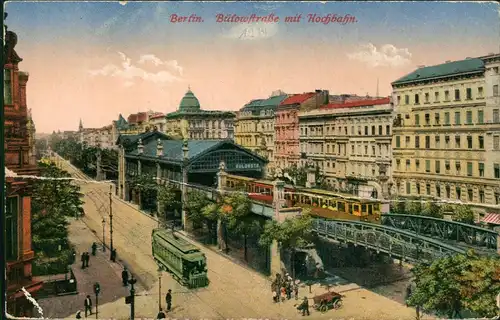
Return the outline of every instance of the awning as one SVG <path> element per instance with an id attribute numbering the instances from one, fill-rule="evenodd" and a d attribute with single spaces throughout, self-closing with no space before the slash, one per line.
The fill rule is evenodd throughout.
<path id="1" fill-rule="evenodd" d="M 482 222 L 490 224 L 500 225 L 500 214 L 492 213 L 488 213 L 482 220 Z"/>

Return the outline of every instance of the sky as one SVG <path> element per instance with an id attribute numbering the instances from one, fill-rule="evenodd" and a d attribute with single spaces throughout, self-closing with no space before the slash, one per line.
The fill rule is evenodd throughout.
<path id="1" fill-rule="evenodd" d="M 411 72 L 419 65 L 430 65 L 500 52 L 500 8 L 496 2 L 363 2 L 315 2 L 225 2 L 14 2 L 5 3 L 5 10 L 8 14 L 5 24 L 19 36 L 16 51 L 23 59 L 19 67 L 30 74 L 27 89 L 27 102 L 39 133 L 61 130 L 77 130 L 80 118 L 85 128 L 109 125 L 121 113 L 126 119 L 130 113 L 151 110 L 165 113 L 175 111 L 189 86 L 199 100 L 203 110 L 238 110 L 251 100 L 269 97 L 274 90 L 281 90 L 290 94 L 324 89 L 333 94 L 347 93 L 376 95 L 378 81 L 379 95 L 388 96 L 391 92 L 391 82 Z M 267 16 L 273 14 L 280 19 L 277 23 L 217 22 L 216 17 L 220 15 Z M 196 15 L 201 22 L 171 22 L 173 14 L 180 16 Z M 309 22 L 307 17 L 314 14 L 318 17 L 335 15 L 337 21 Z M 285 22 L 286 17 L 302 14 L 301 22 Z"/>

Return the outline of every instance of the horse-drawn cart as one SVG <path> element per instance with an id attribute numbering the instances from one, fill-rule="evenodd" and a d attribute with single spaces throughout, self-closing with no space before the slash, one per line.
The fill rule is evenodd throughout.
<path id="1" fill-rule="evenodd" d="M 329 311 L 327 310 L 335 309 L 339 309 L 342 305 L 342 295 L 338 293 L 329 291 L 331 292 L 324 293 L 324 294 L 313 297 L 314 305 L 314 309 L 323 313 Z"/>

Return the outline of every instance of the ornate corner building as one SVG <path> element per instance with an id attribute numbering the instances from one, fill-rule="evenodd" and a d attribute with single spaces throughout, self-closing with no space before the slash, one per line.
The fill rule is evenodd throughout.
<path id="1" fill-rule="evenodd" d="M 393 177 L 397 194 L 404 196 L 428 196 L 434 198 L 473 204 L 480 211 L 497 212 L 500 204 L 500 96 L 499 92 L 500 76 L 500 54 L 491 54 L 487 56 L 455 61 L 433 66 L 423 66 L 392 83 L 395 108 L 395 117 L 393 129 Z"/>
<path id="2" fill-rule="evenodd" d="M 13 172 L 6 177 L 5 246 L 4 252 L 7 264 L 7 310 L 11 315 L 20 316 L 33 316 L 33 306 L 25 297 L 21 289 L 23 288 L 32 294 L 36 293 L 42 286 L 42 282 L 32 278 L 31 263 L 34 257 L 31 242 L 31 206 L 32 184 L 30 180 L 16 178 L 15 175 L 38 175 L 38 169 L 32 153 L 34 141 L 33 137 L 34 127 L 27 108 L 26 97 L 26 85 L 29 77 L 28 73 L 19 71 L 18 65 L 22 60 L 14 49 L 17 42 L 17 35 L 11 31 L 6 31 L 5 35 L 4 56 L 4 90 L 5 144 L 5 159 L 6 171 Z"/>

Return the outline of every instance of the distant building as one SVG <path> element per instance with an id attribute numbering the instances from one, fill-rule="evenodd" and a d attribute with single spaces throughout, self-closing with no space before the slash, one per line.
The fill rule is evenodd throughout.
<path id="1" fill-rule="evenodd" d="M 84 143 L 88 146 L 97 147 L 105 149 L 115 148 L 115 143 L 117 138 L 117 134 L 113 129 L 113 125 L 110 125 L 99 128 L 83 128 L 83 124 L 80 119 L 79 132 L 78 131 L 80 143 Z"/>
<path id="2" fill-rule="evenodd" d="M 298 113 L 300 128 L 300 166 L 317 166 L 329 185 L 336 189 L 349 191 L 358 196 L 365 197 L 382 197 L 388 190 L 382 190 L 391 174 L 391 128 L 393 120 L 393 106 L 389 97 L 379 99 L 356 99 L 350 102 L 335 102 L 314 110 L 302 111 Z"/>
<path id="3" fill-rule="evenodd" d="M 235 124 L 235 142 L 271 161 L 268 166 L 272 166 L 274 159 L 275 118 L 275 114 L 277 107 L 283 100 L 287 98 L 287 95 L 280 91 L 273 93 L 279 95 L 273 95 L 266 99 L 252 100 L 241 109 L 239 110 Z"/>
<path id="4" fill-rule="evenodd" d="M 7 313 L 17 317 L 35 317 L 32 303 L 26 299 L 21 289 L 23 288 L 33 295 L 41 289 L 42 282 L 32 277 L 32 262 L 35 256 L 31 243 L 31 208 L 32 186 L 33 180 L 21 179 L 16 178 L 17 175 L 38 175 L 39 171 L 36 163 L 33 163 L 32 152 L 34 127 L 29 118 L 26 95 L 26 87 L 29 77 L 28 73 L 19 71 L 18 65 L 22 60 L 14 49 L 17 42 L 17 35 L 11 31 L 5 31 L 4 60 L 4 115 L 5 153 L 6 179 L 6 199 L 4 216 L 5 228 L 4 249 L 2 253 L 6 260 L 6 275 Z"/>
<path id="5" fill-rule="evenodd" d="M 499 91 L 500 79 L 500 54 L 492 54 L 485 57 L 460 60 L 427 67 L 423 66 L 392 83 L 396 117 L 394 124 L 393 151 L 393 176 L 397 194 L 405 196 L 426 196 L 472 204 L 481 211 L 498 211 L 500 200 L 500 97 Z"/>
<path id="6" fill-rule="evenodd" d="M 275 147 L 274 156 L 275 166 L 282 169 L 294 164 L 299 166 L 300 162 L 299 129 L 299 123 L 298 112 L 318 108 L 323 105 L 328 104 L 329 100 L 329 92 L 326 90 L 316 90 L 316 92 L 311 92 L 292 95 L 283 100 L 277 107 L 275 115 Z"/>
<path id="7" fill-rule="evenodd" d="M 234 125 L 235 113 L 227 111 L 202 110 L 199 101 L 190 89 L 189 89 L 180 102 L 178 110 L 167 114 L 166 117 L 166 128 L 165 133 L 172 137 L 182 137 L 183 122 L 186 128 L 187 139 L 196 140 L 227 139 L 234 139 Z"/>

